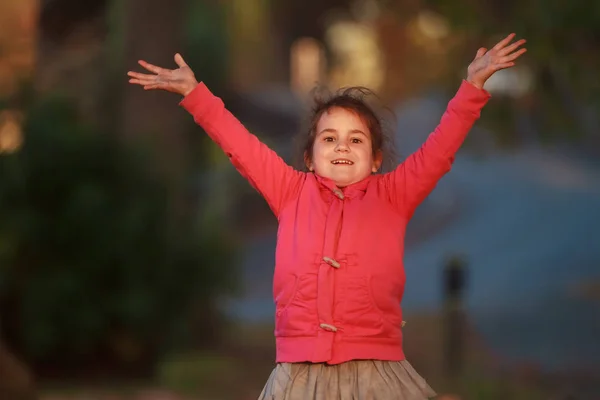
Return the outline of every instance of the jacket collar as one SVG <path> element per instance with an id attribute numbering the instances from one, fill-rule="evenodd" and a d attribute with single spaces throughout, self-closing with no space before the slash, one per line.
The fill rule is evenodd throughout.
<path id="1" fill-rule="evenodd" d="M 348 197 L 348 198 L 361 197 L 363 196 L 369 183 L 373 177 L 373 175 L 370 175 L 366 178 L 362 180 L 351 185 L 347 186 L 343 188 L 338 188 L 333 180 L 314 174 L 317 181 L 320 183 L 321 187 L 325 188 L 341 199 Z"/>

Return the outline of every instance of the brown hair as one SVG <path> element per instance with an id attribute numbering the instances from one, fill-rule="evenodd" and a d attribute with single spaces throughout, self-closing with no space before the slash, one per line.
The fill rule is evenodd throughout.
<path id="1" fill-rule="evenodd" d="M 298 138 L 299 151 L 297 163 L 300 169 L 307 171 L 306 161 L 312 159 L 317 126 L 322 115 L 334 108 L 341 108 L 354 113 L 361 118 L 370 131 L 373 155 L 375 158 L 380 151 L 383 159 L 381 171 L 392 170 L 395 164 L 395 154 L 393 140 L 393 129 L 390 129 L 388 122 L 382 117 L 383 111 L 388 111 L 393 117 L 393 112 L 388 108 L 377 105 L 368 99 L 373 98 L 379 100 L 372 90 L 364 87 L 356 86 L 338 89 L 334 94 L 320 87 L 313 90 L 313 103 L 305 129 L 300 134 Z"/>

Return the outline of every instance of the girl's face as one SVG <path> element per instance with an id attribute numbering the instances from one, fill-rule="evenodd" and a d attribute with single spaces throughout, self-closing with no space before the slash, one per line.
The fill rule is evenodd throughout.
<path id="1" fill-rule="evenodd" d="M 382 163 L 380 152 L 377 157 L 373 157 L 371 136 L 368 128 L 361 118 L 355 113 L 339 107 L 335 107 L 323 113 L 317 125 L 312 155 L 312 160 L 307 160 L 308 168 L 320 176 L 334 181 L 338 187 L 342 188 L 358 182 L 366 178 L 372 173 L 377 171 Z"/>

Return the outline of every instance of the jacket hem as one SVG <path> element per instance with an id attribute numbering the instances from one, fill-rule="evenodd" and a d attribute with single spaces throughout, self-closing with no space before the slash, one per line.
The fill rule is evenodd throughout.
<path id="1" fill-rule="evenodd" d="M 379 338 L 349 337 L 341 338 L 333 343 L 331 347 L 331 351 L 324 354 L 315 354 L 314 349 L 318 348 L 318 341 L 323 339 L 320 339 L 316 336 L 299 336 L 295 337 L 276 337 L 276 349 L 277 353 L 276 358 L 276 363 L 298 363 L 302 362 L 317 363 L 326 363 L 331 365 L 338 364 L 353 360 L 368 360 L 401 361 L 405 360 L 405 355 L 403 351 L 401 338 Z"/>

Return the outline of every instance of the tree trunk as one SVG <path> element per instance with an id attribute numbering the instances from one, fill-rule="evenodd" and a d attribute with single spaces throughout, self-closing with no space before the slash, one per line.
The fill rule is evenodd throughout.
<path id="1" fill-rule="evenodd" d="M 165 68 L 177 68 L 173 58 L 175 53 L 183 51 L 183 34 L 185 6 L 186 2 L 182 0 L 128 0 L 122 4 L 123 55 L 122 81 L 124 86 L 120 114 L 119 132 L 126 139 L 150 141 L 153 149 L 160 150 L 157 155 L 161 164 L 161 170 L 171 178 L 180 179 L 186 166 L 186 156 L 185 125 L 188 115 L 178 106 L 179 96 L 161 91 L 145 91 L 138 86 L 127 84 L 126 71 L 133 70 L 147 72 L 136 62 L 141 59 Z"/>
<path id="2" fill-rule="evenodd" d="M 105 45 L 107 34 L 107 18 L 108 0 L 90 0 L 83 2 L 76 0 L 39 0 L 37 50 L 34 75 L 34 86 L 38 93 L 43 94 L 58 92 L 74 100 L 83 117 L 93 123 L 103 120 L 100 108 L 101 97 L 105 86 Z"/>

